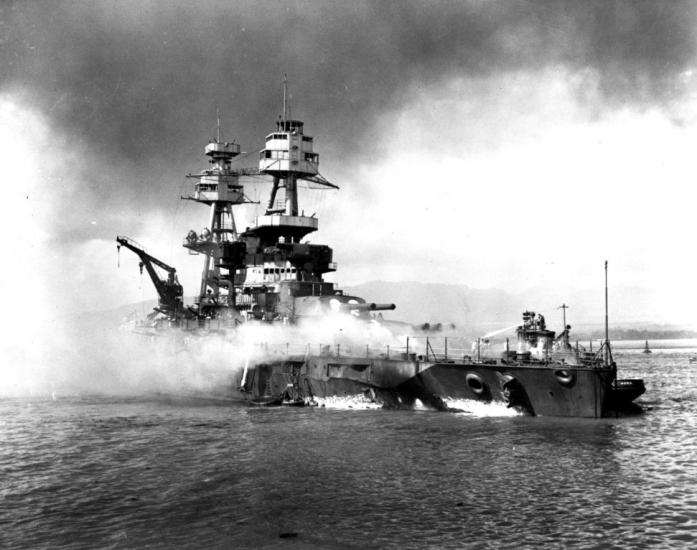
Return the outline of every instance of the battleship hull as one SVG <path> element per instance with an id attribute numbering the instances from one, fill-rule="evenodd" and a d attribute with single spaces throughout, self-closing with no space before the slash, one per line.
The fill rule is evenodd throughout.
<path id="1" fill-rule="evenodd" d="M 409 407 L 413 405 L 417 397 L 407 388 L 418 373 L 420 365 L 417 361 L 356 357 L 334 357 L 321 355 L 300 357 L 289 357 L 260 362 L 242 372 L 235 381 L 234 394 L 252 404 L 284 404 L 302 399 L 311 404 L 315 398 L 330 398 L 361 397 L 389 408 Z"/>
<path id="2" fill-rule="evenodd" d="M 318 356 L 291 357 L 260 363 L 247 369 L 235 382 L 236 395 L 254 405 L 273 405 L 311 403 L 317 398 L 346 397 L 362 397 L 390 408 L 412 407 L 417 400 L 435 410 L 454 411 L 459 400 L 473 400 L 485 403 L 503 403 L 527 415 L 596 418 L 614 413 L 622 401 L 631 402 L 644 388 L 630 388 L 629 381 L 616 381 L 614 367 L 570 367 L 557 362 L 536 365 L 466 362 L 429 362 L 412 359 L 376 359 L 368 357 L 338 357 Z"/>

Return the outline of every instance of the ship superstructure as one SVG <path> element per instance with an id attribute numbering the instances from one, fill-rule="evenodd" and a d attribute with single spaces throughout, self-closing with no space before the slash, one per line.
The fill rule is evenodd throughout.
<path id="1" fill-rule="evenodd" d="M 177 285 L 178 302 L 174 303 L 164 280 L 157 275 L 154 266 L 170 268 L 125 237 L 117 237 L 118 242 L 138 254 L 160 295 L 160 304 L 154 313 L 156 323 L 192 327 L 191 319 L 203 321 L 215 319 L 220 324 L 231 326 L 250 319 L 286 323 L 335 311 L 349 312 L 360 317 L 369 318 L 367 312 L 395 308 L 393 304 L 366 304 L 362 298 L 344 295 L 333 283 L 324 280 L 324 275 L 336 270 L 332 249 L 327 245 L 307 243 L 305 237 L 318 230 L 319 222 L 315 214 L 308 216 L 299 208 L 298 187 L 303 181 L 321 189 L 339 189 L 319 173 L 319 155 L 314 150 L 314 138 L 304 133 L 304 122 L 289 117 L 287 82 L 283 82 L 283 111 L 273 132 L 268 134 L 259 153 L 258 166 L 242 168 L 233 166 L 241 155 L 240 144 L 222 140 L 219 121 L 217 135 L 204 149 L 210 165 L 199 173 L 186 176 L 194 181 L 193 194 L 181 198 L 204 205 L 209 209 L 208 224 L 201 232 L 189 230 L 182 245 L 191 253 L 204 256 L 200 285 L 192 305 L 184 307 L 181 301 L 183 290 Z M 271 189 L 263 214 L 258 216 L 242 231 L 238 231 L 235 218 L 235 208 L 251 202 L 245 195 L 242 179 L 249 176 L 264 177 L 270 179 Z M 171 267 L 167 279 L 174 277 L 175 271 Z"/>
<path id="2" fill-rule="evenodd" d="M 329 188 L 338 188 L 319 175 L 319 155 L 313 151 L 313 137 L 305 134 L 303 121 L 287 118 L 286 88 L 284 84 L 284 113 L 276 125 L 276 130 L 266 136 L 264 148 L 259 152 L 259 173 L 272 177 L 272 187 L 264 214 L 256 217 L 251 225 L 240 236 L 239 242 L 243 244 L 245 251 L 245 265 L 237 268 L 234 275 L 235 305 L 240 312 L 256 319 L 293 319 L 298 315 L 309 314 L 320 305 L 323 297 L 337 296 L 333 283 L 324 281 L 323 276 L 336 269 L 331 248 L 325 245 L 304 243 L 302 239 L 318 229 L 318 219 L 313 215 L 308 217 L 299 209 L 298 184 L 304 180 Z"/>

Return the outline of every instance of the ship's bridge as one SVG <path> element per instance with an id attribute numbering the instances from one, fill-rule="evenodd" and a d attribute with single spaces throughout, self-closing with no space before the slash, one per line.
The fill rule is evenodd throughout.
<path id="1" fill-rule="evenodd" d="M 316 217 L 300 216 L 276 215 L 265 215 L 256 217 L 253 224 L 245 233 L 249 235 L 259 236 L 263 241 L 267 242 L 282 236 L 290 238 L 295 242 L 299 242 L 306 235 L 318 229 L 318 221 Z"/>
<path id="2" fill-rule="evenodd" d="M 303 122 L 296 120 L 279 120 L 277 124 L 277 131 L 266 136 L 265 149 L 260 151 L 259 170 L 266 173 L 283 177 L 283 174 L 294 173 L 300 175 L 318 175 L 319 155 L 313 152 L 313 138 L 303 134 Z"/>
<path id="3" fill-rule="evenodd" d="M 297 132 L 301 134 L 303 133 L 304 122 L 298 120 L 279 120 L 277 123 L 277 130 L 285 132 Z"/>

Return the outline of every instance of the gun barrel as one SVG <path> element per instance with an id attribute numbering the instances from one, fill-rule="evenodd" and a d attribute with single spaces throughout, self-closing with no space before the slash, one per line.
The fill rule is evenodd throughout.
<path id="1" fill-rule="evenodd" d="M 392 310 L 396 309 L 396 305 L 393 303 L 384 303 L 380 304 L 380 303 L 375 304 L 375 303 L 370 305 L 375 306 L 371 308 L 373 309 L 371 310 Z"/>
<path id="2" fill-rule="evenodd" d="M 342 304 L 343 308 L 348 310 L 355 311 L 371 311 L 390 310 L 394 310 L 397 306 L 394 304 L 389 304 L 367 303 L 345 303 L 347 304 Z"/>

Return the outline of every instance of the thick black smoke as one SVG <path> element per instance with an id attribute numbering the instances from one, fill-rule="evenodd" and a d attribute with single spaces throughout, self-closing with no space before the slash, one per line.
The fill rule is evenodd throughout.
<path id="1" fill-rule="evenodd" d="M 172 179 L 199 168 L 201 146 L 214 134 L 216 106 L 221 110 L 227 138 L 236 138 L 248 152 L 257 149 L 280 111 L 282 73 L 289 73 L 294 111 L 320 139 L 319 151 L 329 158 L 341 149 L 342 160 L 365 158 L 375 146 L 374 121 L 384 111 L 397 110 L 408 92 L 459 76 L 486 76 L 513 70 L 533 70 L 553 66 L 597 72 L 603 101 L 612 105 L 627 103 L 654 106 L 679 98 L 678 76 L 695 62 L 695 3 L 687 1 L 507 2 L 387 2 L 244 1 L 170 2 L 110 0 L 94 2 L 19 2 L 1 7 L 0 92 L 17 95 L 51 119 L 76 145 L 86 145 L 99 160 L 119 167 L 119 181 L 112 181 L 102 168 L 85 161 L 92 176 L 82 201 L 87 206 L 118 199 L 122 205 L 138 202 L 143 209 L 157 208 L 163 196 L 173 193 Z"/>

